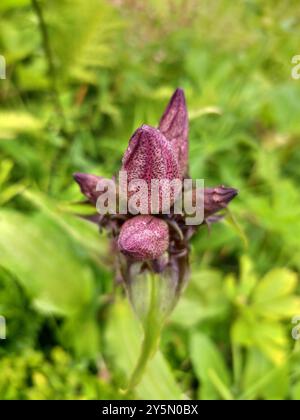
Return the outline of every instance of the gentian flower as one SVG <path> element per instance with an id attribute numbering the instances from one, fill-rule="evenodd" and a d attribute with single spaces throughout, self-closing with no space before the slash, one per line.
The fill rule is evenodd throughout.
<path id="1" fill-rule="evenodd" d="M 121 171 L 127 173 L 126 185 L 129 198 L 134 198 L 138 194 L 136 205 L 125 214 L 120 211 L 122 199 L 119 194 L 115 214 L 103 214 L 91 217 L 101 228 L 105 228 L 110 234 L 116 256 L 115 263 L 115 272 L 126 288 L 131 302 L 143 325 L 145 334 L 142 351 L 135 370 L 130 381 L 129 390 L 139 382 L 147 361 L 155 349 L 163 321 L 175 306 L 189 277 L 189 262 L 190 240 L 200 227 L 220 220 L 219 211 L 225 209 L 229 203 L 237 194 L 237 189 L 219 186 L 202 190 L 203 221 L 200 225 L 187 225 L 187 217 L 192 215 L 183 212 L 175 212 L 176 203 L 189 194 L 193 205 L 197 209 L 198 190 L 194 186 L 188 191 L 168 188 L 166 181 L 171 181 L 189 179 L 188 170 L 188 133 L 189 129 L 187 108 L 183 90 L 177 89 L 169 102 L 157 128 L 144 125 L 137 129 L 131 138 L 122 160 Z M 88 200 L 94 206 L 105 190 L 101 186 L 103 178 L 92 174 L 75 173 L 74 178 Z M 158 196 L 156 212 L 152 210 L 153 197 L 152 180 L 160 181 L 157 192 Z M 155 293 L 151 293 L 147 279 L 154 276 L 158 277 Z M 142 201 L 146 206 L 146 214 L 136 214 Z M 141 185 L 135 181 L 143 181 L 147 189 L 141 194 Z M 169 209 L 165 208 L 164 199 L 169 196 Z"/>
<path id="2" fill-rule="evenodd" d="M 165 266 L 178 266 L 178 260 L 185 260 L 188 266 L 187 258 L 190 238 L 199 228 L 194 226 L 185 226 L 185 220 L 184 215 L 173 214 L 159 214 L 150 216 L 151 212 L 151 183 L 152 179 L 163 180 L 168 180 L 188 178 L 188 115 L 184 93 L 182 89 L 177 89 L 170 100 L 157 128 L 144 125 L 137 129 L 131 138 L 127 149 L 123 157 L 121 169 L 127 173 L 129 183 L 137 179 L 146 181 L 148 188 L 147 192 L 149 197 L 148 208 L 149 216 L 144 215 L 134 216 L 130 213 L 127 215 L 101 216 L 98 221 L 101 227 L 105 227 L 112 232 L 117 245 L 116 248 L 126 257 L 128 265 L 137 261 L 148 261 L 153 269 L 162 269 L 162 265 L 154 262 L 167 252 L 169 260 Z M 221 186 L 204 189 L 204 222 L 208 223 L 220 220 L 212 215 L 226 208 L 228 204 L 237 194 L 237 190 Z M 75 173 L 74 178 L 80 186 L 82 192 L 92 204 L 96 204 L 97 199 L 101 194 L 96 187 L 103 178 L 92 174 Z M 162 182 L 159 192 L 159 211 L 162 211 L 162 199 L 166 191 Z M 171 206 L 176 199 L 175 192 L 171 190 Z M 193 203 L 195 204 L 196 191 L 193 191 Z M 134 195 L 135 191 L 129 191 L 129 197 Z M 180 273 L 177 267 L 175 272 Z"/>

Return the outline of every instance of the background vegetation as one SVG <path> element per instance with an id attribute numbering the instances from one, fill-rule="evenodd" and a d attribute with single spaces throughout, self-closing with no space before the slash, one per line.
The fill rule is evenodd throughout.
<path id="1" fill-rule="evenodd" d="M 98 234 L 96 227 L 73 215 L 88 210 L 78 202 L 83 199 L 71 176 L 74 170 L 108 176 L 116 172 L 131 133 L 143 122 L 155 125 L 170 95 L 177 86 L 185 88 L 190 113 L 191 171 L 193 178 L 205 178 L 207 185 L 225 184 L 238 188 L 241 194 L 230 206 L 247 239 L 241 238 L 227 222 L 214 226 L 210 235 L 204 228 L 193 242 L 191 282 L 163 333 L 160 353 L 155 356 L 133 398 L 268 399 L 300 399 L 300 377 L 298 344 L 291 337 L 292 317 L 300 314 L 299 274 L 300 266 L 300 119 L 300 82 L 291 78 L 291 58 L 299 53 L 300 13 L 298 1 L 160 0 L 139 1 L 135 0 L 0 0 L 0 52 L 7 60 L 7 79 L 0 81 L 0 313 L 7 321 L 7 340 L 0 342 L 0 398 L 42 399 L 123 398 L 120 393 L 137 357 L 140 343 L 140 330 L 121 289 L 115 286 L 106 236 Z"/>

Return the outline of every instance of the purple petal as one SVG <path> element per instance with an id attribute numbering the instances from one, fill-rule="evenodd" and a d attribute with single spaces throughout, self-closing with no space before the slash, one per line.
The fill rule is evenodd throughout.
<path id="1" fill-rule="evenodd" d="M 211 216 L 223 209 L 227 207 L 228 205 L 234 198 L 238 194 L 238 190 L 233 188 L 229 188 L 222 186 L 211 188 L 204 188 L 204 217 L 206 220 Z M 198 191 L 195 188 L 192 192 L 192 201 L 193 207 L 199 205 L 203 205 L 202 199 L 199 203 L 196 203 L 197 196 L 196 192 Z M 213 220 L 212 218 L 209 220 Z"/>
<path id="2" fill-rule="evenodd" d="M 208 217 L 222 209 L 227 207 L 230 201 L 238 194 L 238 190 L 231 188 L 227 188 L 223 186 L 219 186 L 214 188 L 204 188 L 204 211 L 205 217 Z"/>
<path id="3" fill-rule="evenodd" d="M 74 180 L 79 184 L 81 191 L 88 199 L 91 203 L 96 204 L 98 198 L 100 194 L 100 192 L 96 190 L 97 184 L 103 179 L 102 177 L 90 174 L 80 173 L 75 173 L 73 176 Z"/>
<path id="4" fill-rule="evenodd" d="M 186 175 L 188 168 L 188 130 L 189 132 L 188 116 L 184 91 L 178 88 L 174 93 L 160 121 L 159 128 L 161 132 L 171 143 L 179 163 L 179 171 L 181 178 Z"/>
<path id="5" fill-rule="evenodd" d="M 151 181 L 154 180 L 171 180 L 179 178 L 179 172 L 178 163 L 170 144 L 158 129 L 145 125 L 144 125 L 138 129 L 137 129 L 130 140 L 129 145 L 124 155 L 123 160 L 122 170 L 127 172 L 128 182 L 139 180 L 145 180 L 148 186 L 148 190 L 150 193 Z M 159 194 L 163 194 L 163 186 Z M 149 193 L 149 203 L 152 201 Z M 175 201 L 173 196 L 171 201 Z"/>
<path id="6" fill-rule="evenodd" d="M 161 257 L 168 248 L 169 244 L 169 232 L 167 223 L 161 219 L 148 215 L 140 215 L 127 220 L 122 226 L 118 241 L 119 250 L 125 255 L 135 260 L 153 260 Z"/>

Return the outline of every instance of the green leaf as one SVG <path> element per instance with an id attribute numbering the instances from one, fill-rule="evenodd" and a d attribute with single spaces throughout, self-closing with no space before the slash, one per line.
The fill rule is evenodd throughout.
<path id="1" fill-rule="evenodd" d="M 293 400 L 298 400 L 299 402 L 300 398 L 300 381 L 299 381 L 293 386 L 291 391 Z"/>
<path id="2" fill-rule="evenodd" d="M 188 286 L 182 297 L 180 298 L 174 311 L 171 315 L 171 321 L 186 328 L 208 319 L 225 316 L 228 307 L 228 303 L 224 297 L 221 287 L 222 278 L 219 272 L 215 270 L 209 270 L 205 269 L 197 270 L 197 267 L 192 267 L 191 278 Z"/>
<path id="3" fill-rule="evenodd" d="M 285 361 L 287 357 L 287 346 L 288 344 L 285 332 L 283 326 L 275 322 L 256 320 L 255 317 L 248 319 L 244 317 L 240 317 L 232 326 L 232 336 L 234 343 L 243 345 L 247 347 L 254 346 L 259 349 L 276 365 L 282 365 Z"/>
<path id="4" fill-rule="evenodd" d="M 64 203 L 60 203 L 48 197 L 39 191 L 36 191 L 32 190 L 25 190 L 23 196 L 42 212 L 45 216 L 54 223 L 76 242 L 83 246 L 95 256 L 98 264 L 101 264 L 101 257 L 104 258 L 106 254 L 107 245 L 103 234 L 102 238 L 99 234 L 99 229 L 97 225 L 84 220 L 76 215 L 67 213 Z"/>
<path id="5" fill-rule="evenodd" d="M 73 0 L 71 3 L 66 0 L 55 0 L 44 5 L 44 11 L 45 17 L 47 22 L 52 22 L 48 26 L 56 59 L 59 64 L 60 71 L 59 76 L 60 79 L 74 79 L 93 84 L 97 83 L 97 68 L 110 67 L 115 58 L 114 54 L 111 47 L 115 37 L 121 27 L 120 20 L 113 7 L 103 0 L 91 0 L 87 2 L 83 0 Z M 58 15 L 65 16 L 63 21 L 54 18 Z M 64 44 L 60 41 L 64 38 Z M 72 30 L 75 26 L 76 31 Z"/>
<path id="6" fill-rule="evenodd" d="M 0 264 L 10 271 L 15 274 L 39 310 L 46 313 L 53 312 L 60 314 L 72 314 L 77 312 L 93 300 L 93 278 L 88 267 L 84 265 L 82 258 L 76 252 L 74 246 L 68 237 L 47 218 L 41 214 L 29 217 L 10 211 L 2 211 L 0 213 Z"/>
<path id="7" fill-rule="evenodd" d="M 30 4 L 30 0 L 2 0 L 0 6 L 0 11 L 5 11 L 14 8 L 22 7 Z"/>
<path id="8" fill-rule="evenodd" d="M 100 346 L 100 326 L 96 321 L 96 314 L 92 311 L 87 310 L 74 317 L 67 318 L 58 333 L 61 344 L 66 347 L 72 349 L 77 357 L 82 358 L 90 358 L 96 361 L 100 354 L 101 347 Z"/>
<path id="9" fill-rule="evenodd" d="M 243 229 L 238 222 L 233 214 L 229 209 L 230 208 L 225 208 L 226 218 L 224 219 L 227 224 L 233 228 L 242 241 L 245 249 L 246 251 L 249 247 L 248 239 L 246 235 L 246 234 Z"/>
<path id="10" fill-rule="evenodd" d="M 277 298 L 279 299 L 268 300 L 260 304 L 253 305 L 253 309 L 256 314 L 263 316 L 270 319 L 278 320 L 286 318 L 287 319 L 291 319 L 296 314 L 300 314 L 300 298 L 293 296 L 287 296 L 289 297 Z"/>
<path id="11" fill-rule="evenodd" d="M 253 298 L 253 309 L 255 313 L 270 319 L 275 319 L 291 318 L 296 314 L 300 313 L 300 298 L 295 296 L 288 296 L 295 290 L 297 283 L 297 274 L 287 269 L 274 269 L 265 275 L 265 276 L 260 282 L 255 291 Z"/>
<path id="12" fill-rule="evenodd" d="M 6 323 L 8 327 L 7 332 L 6 342 L 0 341 L 0 354 L 5 353 L 5 350 L 11 352 L 27 347 L 29 345 L 34 346 L 37 334 L 41 324 L 41 317 L 32 309 L 30 301 L 24 290 L 12 275 L 2 268 L 0 266 L 0 315 L 5 317 Z"/>
<path id="13" fill-rule="evenodd" d="M 258 281 L 257 277 L 255 274 L 252 262 L 247 256 L 242 256 L 240 260 L 240 278 L 239 291 L 242 295 L 243 297 L 247 298 L 250 296 Z"/>
<path id="14" fill-rule="evenodd" d="M 233 399 L 229 387 L 231 382 L 229 373 L 222 355 L 214 343 L 205 335 L 199 332 L 192 332 L 190 339 L 190 352 L 193 365 L 196 375 L 200 381 L 200 385 L 205 387 L 204 393 L 206 398 L 212 399 L 217 397 L 219 395 L 226 399 Z"/>
<path id="15" fill-rule="evenodd" d="M 266 274 L 263 278 L 259 283 L 255 291 L 253 299 L 254 303 L 264 303 L 273 299 L 280 297 L 288 296 L 290 294 L 295 290 L 297 283 L 297 274 L 287 269 L 281 268 L 283 269 L 274 269 Z"/>
<path id="16" fill-rule="evenodd" d="M 255 349 L 249 349 L 247 355 L 243 381 L 243 390 L 253 390 L 248 397 L 250 399 L 264 398 L 268 400 L 284 400 L 288 394 L 289 386 L 289 377 L 288 366 L 286 365 L 274 370 L 274 367 L 270 361 L 259 351 Z"/>
<path id="17" fill-rule="evenodd" d="M 18 134 L 24 132 L 34 132 L 40 130 L 43 124 L 35 117 L 30 114 L 22 112 L 10 111 L 3 112 L 3 110 L 0 114 L 0 139 L 9 139 L 13 138 Z"/>
<path id="18" fill-rule="evenodd" d="M 0 185 L 4 184 L 9 178 L 13 168 L 14 164 L 12 160 L 7 159 L 3 159 L 0 163 Z"/>

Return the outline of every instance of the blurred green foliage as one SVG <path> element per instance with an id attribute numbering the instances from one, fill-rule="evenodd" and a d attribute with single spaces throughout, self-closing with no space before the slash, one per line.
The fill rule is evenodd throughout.
<path id="1" fill-rule="evenodd" d="M 123 151 L 133 130 L 142 123 L 155 125 L 170 95 L 177 86 L 185 88 L 190 115 L 191 173 L 194 178 L 205 178 L 207 185 L 225 184 L 239 188 L 240 194 L 230 207 L 247 240 L 248 247 L 228 221 L 214 226 L 210 234 L 203 228 L 193 242 L 191 282 L 163 333 L 160 352 L 155 357 L 132 398 L 273 399 L 300 399 L 299 345 L 291 337 L 292 317 L 300 314 L 299 274 L 300 266 L 300 147 L 300 82 L 291 78 L 292 56 L 299 54 L 300 10 L 297 0 L 287 2 L 248 0 L 238 2 L 210 0 L 147 0 L 88 0 L 2 0 L 0 6 L 0 53 L 7 61 L 7 79 L 0 81 L 0 313 L 7 320 L 7 340 L 0 341 L 0 399 L 123 398 L 120 393 L 138 355 L 141 333 L 121 289 L 115 287 L 107 239 L 99 235 L 96 227 L 74 216 L 87 211 L 77 187 L 72 181 L 73 171 L 91 172 L 108 177 L 118 170 Z"/>

